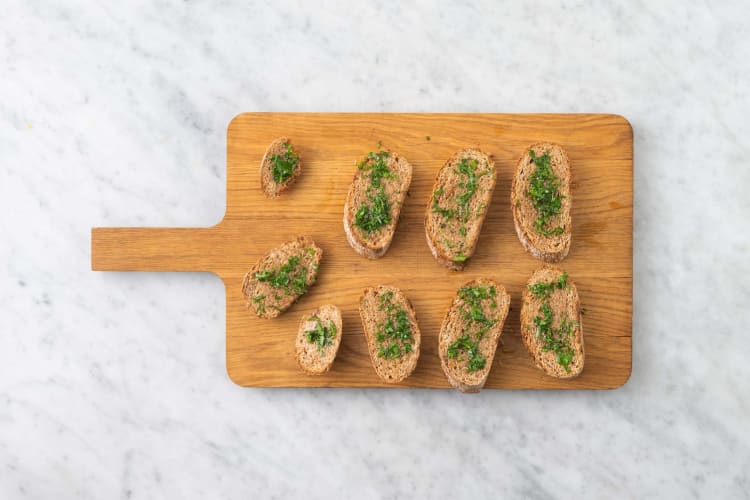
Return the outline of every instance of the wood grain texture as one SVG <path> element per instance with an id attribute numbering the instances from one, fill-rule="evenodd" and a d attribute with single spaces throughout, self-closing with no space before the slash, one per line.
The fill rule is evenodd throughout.
<path id="1" fill-rule="evenodd" d="M 227 132 L 227 207 L 224 219 L 211 228 L 96 228 L 92 230 L 92 266 L 93 270 L 208 271 L 220 275 L 226 286 L 227 372 L 239 385 L 279 387 L 395 387 L 380 382 L 371 365 L 357 308 L 363 287 L 385 283 L 401 288 L 414 304 L 422 333 L 422 353 L 415 373 L 396 387 L 449 388 L 437 355 L 438 333 L 443 316 L 458 286 L 482 275 L 502 282 L 512 297 L 501 345 L 485 388 L 612 389 L 625 383 L 631 372 L 632 272 L 632 130 L 626 119 L 616 115 L 244 113 L 232 119 Z M 515 235 L 510 207 L 510 186 L 516 163 L 524 148 L 539 141 L 559 142 L 570 155 L 573 175 L 573 237 L 570 255 L 560 264 L 577 284 L 583 307 L 586 362 L 582 376 L 570 381 L 555 380 L 534 367 L 520 339 L 520 293 L 531 273 L 542 264 L 525 253 Z M 474 257 L 462 272 L 449 271 L 434 262 L 425 241 L 423 218 L 436 172 L 457 149 L 476 146 L 494 157 L 498 174 L 497 185 Z M 359 159 L 379 142 L 405 156 L 414 168 L 414 178 L 392 246 L 384 258 L 373 262 L 357 255 L 346 243 L 342 222 L 344 200 Z M 246 309 L 240 286 L 245 272 L 268 250 L 301 234 L 309 234 L 324 251 L 318 282 L 307 295 L 276 320 L 260 319 Z M 318 378 L 305 375 L 294 362 L 294 340 L 301 315 L 324 303 L 334 303 L 342 310 L 344 337 L 332 371 Z M 272 201 L 260 191 L 259 164 L 267 145 L 278 136 L 289 136 L 304 159 L 304 172 L 291 189 Z"/>

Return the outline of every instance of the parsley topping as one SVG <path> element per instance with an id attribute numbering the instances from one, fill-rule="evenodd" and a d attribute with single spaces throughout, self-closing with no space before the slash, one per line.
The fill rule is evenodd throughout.
<path id="1" fill-rule="evenodd" d="M 380 296 L 380 300 L 379 309 L 386 312 L 386 320 L 379 325 L 376 337 L 379 344 L 378 351 L 378 357 L 386 359 L 397 359 L 408 353 L 412 352 L 413 348 L 412 346 L 413 340 L 411 324 L 408 314 L 404 308 L 393 303 L 393 292 L 389 290 Z"/>
<path id="2" fill-rule="evenodd" d="M 293 176 L 294 172 L 298 165 L 299 161 L 298 154 L 293 149 L 290 143 L 286 143 L 286 151 L 280 155 L 276 154 L 271 156 L 272 166 L 272 173 L 274 181 L 278 184 L 282 184 L 288 181 Z"/>
<path id="3" fill-rule="evenodd" d="M 320 319 L 316 317 L 313 318 L 317 324 L 313 330 L 306 331 L 306 338 L 308 342 L 317 345 L 319 353 L 322 354 L 326 347 L 332 346 L 336 335 L 336 327 L 333 321 L 329 322 L 328 326 L 324 326 Z"/>
<path id="4" fill-rule="evenodd" d="M 294 255 L 288 258 L 287 262 L 276 269 L 261 269 L 252 276 L 260 282 L 268 283 L 271 287 L 288 296 L 296 295 L 298 296 L 306 293 L 308 284 L 308 269 L 307 265 L 314 259 L 315 251 L 314 247 L 308 247 L 306 253 L 302 255 Z M 266 308 L 279 309 L 276 305 L 267 305 L 265 302 L 266 297 L 263 295 L 256 295 L 252 299 L 255 305 L 256 312 L 259 316 L 262 315 Z M 278 292 L 273 295 L 274 300 L 278 301 L 283 298 Z M 317 264 L 312 264 L 312 269 L 317 270 Z M 313 275 L 310 281 L 315 281 L 315 275 Z"/>
<path id="5" fill-rule="evenodd" d="M 265 296 L 261 295 L 256 295 L 252 299 L 256 306 L 256 313 L 259 317 L 260 316 L 265 312 L 265 304 L 264 302 Z"/>
<path id="6" fill-rule="evenodd" d="M 549 298 L 551 293 L 556 289 L 562 289 L 566 288 L 568 275 L 567 272 L 563 272 L 557 279 L 548 283 L 540 282 L 535 283 L 529 286 L 529 290 L 535 298 Z"/>
<path id="7" fill-rule="evenodd" d="M 371 204 L 362 204 L 355 214 L 354 224 L 367 233 L 372 233 L 391 223 L 392 219 L 390 202 L 385 192 L 385 188 L 382 181 L 394 177 L 393 173 L 388 169 L 387 161 L 390 155 L 387 151 L 381 150 L 377 153 L 370 152 L 358 165 L 359 169 L 369 173 L 370 183 L 367 189 L 367 197 Z"/>
<path id="8" fill-rule="evenodd" d="M 551 295 L 554 290 L 561 290 L 567 288 L 567 273 L 563 272 L 557 279 L 549 282 L 539 282 L 529 285 L 528 289 L 534 297 L 544 299 L 539 309 L 540 315 L 533 318 L 536 337 L 542 340 L 542 352 L 552 351 L 556 354 L 558 363 L 564 368 L 566 372 L 570 372 L 570 364 L 573 360 L 575 353 L 570 341 L 570 336 L 579 325 L 579 322 L 571 321 L 566 317 L 562 318 L 557 328 L 553 327 L 554 314 L 549 301 Z"/>
<path id="9" fill-rule="evenodd" d="M 481 217 L 486 207 L 486 203 L 482 203 L 473 214 L 470 208 L 471 203 L 480 187 L 479 181 L 483 175 L 491 174 L 493 168 L 487 165 L 485 170 L 480 170 L 482 165 L 475 159 L 462 158 L 456 166 L 455 171 L 459 178 L 456 188 L 446 197 L 445 187 L 441 186 L 433 192 L 432 201 L 432 212 L 439 215 L 444 219 L 439 228 L 445 229 L 450 221 L 455 221 L 451 226 L 451 231 L 457 234 L 459 251 L 465 247 L 468 232 L 466 224 L 472 216 Z M 469 257 L 459 252 L 452 260 L 456 262 L 465 262 Z M 446 245 L 452 250 L 454 245 Z M 456 206 L 450 208 L 451 204 Z M 444 206 L 447 201 L 448 206 Z"/>
<path id="10" fill-rule="evenodd" d="M 451 359 L 458 358 L 462 353 L 466 353 L 466 368 L 468 373 L 483 369 L 486 365 L 487 358 L 481 353 L 479 346 L 480 342 L 486 333 L 498 322 L 497 318 L 489 319 L 482 309 L 483 302 L 490 300 L 490 308 L 497 309 L 496 298 L 497 293 L 494 286 L 466 286 L 459 289 L 458 296 L 463 302 L 460 312 L 465 323 L 463 335 L 447 347 L 447 357 Z"/>
<path id="11" fill-rule="evenodd" d="M 545 236 L 562 234 L 565 230 L 563 226 L 552 228 L 547 227 L 549 220 L 560 212 L 562 200 L 564 196 L 560 194 L 560 179 L 555 174 L 551 166 L 551 159 L 548 151 L 541 156 L 536 156 L 533 150 L 529 150 L 530 157 L 536 168 L 530 177 L 530 184 L 528 194 L 537 213 L 537 218 L 534 224 L 537 232 Z"/>
<path id="12" fill-rule="evenodd" d="M 455 171 L 461 176 L 461 181 L 457 186 L 462 189 L 457 195 L 455 200 L 457 205 L 455 209 L 447 209 L 439 205 L 438 199 L 444 192 L 443 188 L 436 190 L 433 194 L 433 212 L 438 213 L 448 220 L 456 217 L 462 222 L 467 222 L 470 216 L 469 205 L 478 187 L 478 179 L 490 172 L 488 170 L 477 172 L 479 165 L 478 161 L 474 159 L 463 158 L 457 166 Z"/>

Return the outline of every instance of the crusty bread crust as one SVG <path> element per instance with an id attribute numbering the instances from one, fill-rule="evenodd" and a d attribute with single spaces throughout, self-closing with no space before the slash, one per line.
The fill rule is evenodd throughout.
<path id="1" fill-rule="evenodd" d="M 272 268 L 277 268 L 286 263 L 290 256 L 298 255 L 307 269 L 306 285 L 309 289 L 317 280 L 318 269 L 323 253 L 322 249 L 308 236 L 299 236 L 294 240 L 287 242 L 271 250 L 257 261 L 248 273 L 244 276 L 242 290 L 247 302 L 247 308 L 255 310 L 259 317 L 271 319 L 276 317 L 286 310 L 299 299 L 300 295 L 287 295 L 274 288 L 267 282 L 262 282 L 255 278 L 255 274 L 265 269 Z M 259 312 L 253 299 L 258 296 L 263 296 L 264 309 Z M 308 252 L 307 248 L 312 248 L 314 252 Z M 281 296 L 278 300 L 273 298 L 277 295 Z"/>
<path id="2" fill-rule="evenodd" d="M 507 316 L 510 305 L 510 297 L 503 286 L 491 279 L 479 278 L 466 283 L 461 287 L 474 286 L 494 286 L 496 290 L 495 309 L 489 308 L 484 313 L 497 318 L 497 323 L 488 330 L 479 345 L 481 353 L 487 358 L 485 368 L 471 373 L 467 372 L 464 363 L 455 359 L 449 359 L 447 355 L 448 347 L 463 333 L 464 319 L 460 317 L 460 308 L 464 302 L 457 294 L 453 299 L 444 317 L 439 334 L 439 354 L 442 368 L 447 378 L 453 387 L 464 393 L 478 393 L 484 386 L 491 370 L 498 344 L 502 335 L 504 322 Z"/>
<path id="3" fill-rule="evenodd" d="M 569 319 L 576 321 L 578 325 L 573 332 L 573 340 L 571 344 L 574 349 L 574 357 L 570 365 L 571 371 L 567 372 L 557 361 L 555 353 L 551 351 L 543 352 L 542 347 L 542 342 L 535 336 L 534 317 L 539 314 L 541 300 L 534 297 L 527 287 L 539 282 L 549 282 L 557 280 L 563 272 L 559 268 L 552 266 L 544 266 L 533 273 L 522 293 L 522 305 L 520 314 L 522 339 L 535 365 L 550 376 L 561 379 L 571 379 L 577 377 L 583 371 L 585 358 L 582 317 L 580 300 L 575 283 L 569 277 L 567 281 L 568 285 L 565 289 L 554 290 L 549 300 L 553 311 L 553 327 L 559 326 L 561 313 L 567 315 Z"/>
<path id="4" fill-rule="evenodd" d="M 291 178 L 284 183 L 279 184 L 274 181 L 272 168 L 273 164 L 271 157 L 274 155 L 283 154 L 286 150 L 287 144 L 291 145 L 291 141 L 286 137 L 282 137 L 276 139 L 270 143 L 265 152 L 260 165 L 260 183 L 263 193 L 268 197 L 272 198 L 276 197 L 291 186 L 301 174 L 302 170 L 302 159 L 297 149 L 292 145 L 292 149 L 298 156 L 298 163 Z"/>
<path id="5" fill-rule="evenodd" d="M 535 144 L 526 149 L 519 159 L 515 175 L 512 182 L 511 197 L 511 205 L 514 221 L 515 230 L 524 249 L 537 259 L 551 263 L 559 262 L 567 256 L 570 250 L 572 235 L 571 209 L 572 205 L 571 180 L 571 170 L 570 161 L 567 154 L 563 148 L 556 144 L 543 142 Z M 562 200 L 560 213 L 551 220 L 551 224 L 558 226 L 562 225 L 565 229 L 564 234 L 545 236 L 538 233 L 534 226 L 536 212 L 528 196 L 529 178 L 535 169 L 528 150 L 533 150 L 536 155 L 540 156 L 546 152 L 550 153 L 552 169 L 561 180 L 560 193 L 566 197 Z"/>
<path id="6" fill-rule="evenodd" d="M 311 375 L 321 375 L 329 371 L 338 352 L 342 337 L 342 318 L 340 310 L 334 305 L 327 304 L 319 307 L 312 312 L 304 315 L 301 320 L 295 344 L 296 361 L 302 370 Z M 336 328 L 336 334 L 332 345 L 328 346 L 321 355 L 318 346 L 307 341 L 307 332 L 316 326 L 315 318 L 319 319 L 326 325 L 331 321 Z"/>
<path id="7" fill-rule="evenodd" d="M 366 189 L 369 184 L 368 173 L 358 168 L 349 189 L 344 206 L 343 219 L 344 230 L 349 244 L 358 254 L 370 259 L 377 259 L 385 255 L 393 240 L 396 230 L 401 210 L 411 183 L 413 170 L 411 166 L 405 158 L 389 150 L 390 155 L 388 159 L 388 169 L 398 174 L 398 179 L 383 179 L 391 204 L 391 223 L 369 236 L 354 225 L 355 216 Z"/>
<path id="8" fill-rule="evenodd" d="M 426 240 L 431 253 L 439 264 L 453 270 L 462 270 L 469 259 L 475 252 L 482 226 L 489 208 L 496 182 L 496 169 L 492 158 L 477 148 L 468 148 L 456 152 L 444 165 L 437 174 L 425 215 L 425 230 Z M 464 224 L 466 231 L 465 241 L 461 242 L 466 246 L 457 251 L 448 247 L 444 240 L 453 240 L 457 235 L 445 234 L 448 230 L 440 227 L 444 217 L 433 212 L 433 195 L 437 189 L 447 186 L 455 186 L 458 182 L 454 167 L 464 158 L 476 159 L 480 164 L 486 164 L 491 171 L 490 175 L 482 176 L 478 182 L 480 189 L 473 197 L 469 206 L 472 213 L 480 212 L 478 216 L 472 216 L 470 220 Z M 455 261 L 458 252 L 465 257 L 464 261 Z"/>
<path id="9" fill-rule="evenodd" d="M 368 349 L 373 367 L 377 375 L 384 381 L 388 383 L 398 383 L 409 377 L 416 367 L 420 352 L 421 336 L 415 312 L 411 303 L 398 288 L 384 285 L 369 287 L 364 290 L 360 300 L 360 306 L 359 310 L 368 345 Z M 414 342 L 412 346 L 413 351 L 397 359 L 389 360 L 378 357 L 377 328 L 384 319 L 384 313 L 378 309 L 378 301 L 380 296 L 389 291 L 393 293 L 393 302 L 403 307 L 409 317 Z"/>

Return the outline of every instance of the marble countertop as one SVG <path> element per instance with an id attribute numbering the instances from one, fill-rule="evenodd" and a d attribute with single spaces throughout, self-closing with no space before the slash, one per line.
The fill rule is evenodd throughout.
<path id="1" fill-rule="evenodd" d="M 746 3 L 737 0 L 696 7 L 677 1 L 633 3 L 525 2 L 502 6 L 488 0 L 442 7 L 426 2 L 371 2 L 361 6 L 306 2 L 67 2 L 9 0 L 0 24 L 0 498 L 485 498 L 489 496 L 536 498 L 750 498 L 750 365 L 746 359 L 750 321 L 750 229 L 748 101 L 750 37 Z M 222 283 L 210 274 L 96 273 L 90 271 L 91 226 L 201 226 L 218 222 L 225 207 L 225 137 L 227 122 L 240 111 L 608 112 L 626 115 L 635 129 L 633 377 L 622 389 L 602 392 L 487 391 L 472 398 L 447 390 L 272 390 L 239 388 L 228 380 L 224 362 L 224 293 Z"/>

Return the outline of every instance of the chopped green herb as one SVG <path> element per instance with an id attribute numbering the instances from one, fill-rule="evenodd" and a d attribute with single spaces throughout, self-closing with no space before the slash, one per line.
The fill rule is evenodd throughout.
<path id="1" fill-rule="evenodd" d="M 543 282 L 538 282 L 528 286 L 528 288 L 534 297 L 539 298 L 548 298 L 554 289 L 564 289 L 567 285 L 567 272 L 563 272 L 556 280 L 547 283 Z"/>
<path id="2" fill-rule="evenodd" d="M 484 301 L 491 300 L 490 308 L 497 308 L 496 301 L 497 292 L 494 286 L 487 287 L 478 285 L 462 287 L 458 291 L 458 296 L 463 302 L 461 310 L 462 317 L 466 323 L 464 330 L 464 334 L 448 347 L 447 356 L 451 359 L 459 357 L 461 353 L 466 353 L 467 371 L 472 372 L 482 369 L 486 366 L 486 357 L 481 353 L 479 344 L 486 333 L 498 322 L 498 318 L 488 318 L 482 308 Z"/>
<path id="3" fill-rule="evenodd" d="M 544 299 L 539 309 L 540 315 L 533 318 L 536 337 L 542 340 L 542 348 L 543 352 L 552 351 L 557 355 L 557 361 L 566 371 L 570 373 L 570 364 L 573 360 L 575 353 L 570 341 L 570 336 L 579 325 L 576 321 L 571 321 L 566 317 L 561 320 L 558 328 L 553 328 L 553 311 L 549 301 L 552 292 L 557 289 L 561 290 L 567 288 L 567 273 L 563 272 L 557 279 L 549 282 L 537 282 L 528 287 L 534 297 Z"/>
<path id="4" fill-rule="evenodd" d="M 294 172 L 298 165 L 299 161 L 298 154 L 293 149 L 291 143 L 286 143 L 286 151 L 281 154 L 275 154 L 270 157 L 272 164 L 272 174 L 274 181 L 278 184 L 282 184 L 288 181 L 293 176 Z"/>
<path id="5" fill-rule="evenodd" d="M 370 197 L 371 204 L 362 204 L 355 214 L 355 220 L 354 224 L 363 230 L 369 233 L 374 232 L 387 225 L 392 221 L 391 208 L 387 195 L 383 191 L 378 193 L 374 196 Z"/>
<path id="6" fill-rule="evenodd" d="M 308 270 L 302 262 L 299 256 L 290 256 L 287 262 L 277 270 L 266 269 L 255 273 L 254 276 L 259 282 L 266 282 L 274 288 L 283 290 L 286 295 L 301 295 L 305 293 L 307 288 Z"/>
<path id="7" fill-rule="evenodd" d="M 262 315 L 265 311 L 265 304 L 264 302 L 265 296 L 261 295 L 255 295 L 252 300 L 255 304 L 256 309 L 256 313 L 258 316 Z"/>
<path id="8" fill-rule="evenodd" d="M 537 213 L 535 224 L 536 231 L 545 236 L 562 234 L 565 230 L 563 226 L 547 228 L 550 219 L 560 212 L 564 196 L 559 192 L 560 180 L 551 167 L 551 159 L 547 151 L 541 156 L 536 156 L 533 150 L 529 150 L 530 157 L 536 168 L 530 177 L 530 182 L 528 194 Z"/>
<path id="9" fill-rule="evenodd" d="M 454 256 L 452 260 L 455 262 L 465 262 L 469 257 L 465 255 L 461 254 L 457 254 L 459 255 Z"/>
<path id="10" fill-rule="evenodd" d="M 459 233 L 464 236 L 465 236 L 467 231 L 465 226 L 461 226 L 459 229 Z"/>
<path id="11" fill-rule="evenodd" d="M 479 186 L 478 181 L 482 176 L 489 174 L 491 170 L 478 171 L 479 165 L 478 161 L 474 159 L 463 158 L 458 164 L 455 171 L 461 176 L 461 180 L 458 184 L 460 191 L 455 197 L 456 208 L 446 208 L 440 205 L 439 197 L 445 193 L 443 188 L 437 189 L 433 194 L 433 198 L 432 211 L 451 221 L 455 216 L 460 222 L 465 223 L 469 220 L 471 213 L 469 207 L 473 198 L 477 191 Z M 486 204 L 483 203 L 477 210 L 477 216 L 481 216 Z M 464 237 L 466 233 L 465 227 L 463 231 L 459 228 L 459 231 Z"/>
<path id="12" fill-rule="evenodd" d="M 470 341 L 469 335 L 463 335 L 457 339 L 454 343 L 449 346 L 447 350 L 447 357 L 450 359 L 457 358 L 461 352 L 466 352 L 467 356 L 467 372 L 472 372 L 483 369 L 486 364 L 486 357 L 481 354 L 478 340 L 473 342 Z"/>
<path id="13" fill-rule="evenodd" d="M 331 320 L 327 326 L 324 326 L 319 318 L 315 317 L 317 324 L 313 330 L 308 330 L 306 333 L 306 338 L 309 343 L 316 344 L 320 353 L 322 354 L 325 348 L 332 345 L 336 335 L 336 326 Z"/>
<path id="14" fill-rule="evenodd" d="M 396 305 L 393 301 L 393 292 L 389 290 L 384 293 L 380 296 L 380 300 L 379 309 L 386 312 L 386 318 L 384 322 L 379 325 L 376 335 L 377 342 L 380 344 L 378 348 L 378 356 L 387 359 L 397 359 L 408 353 L 412 352 L 413 348 L 412 346 L 413 340 L 411 322 L 408 314 L 404 308 Z"/>
<path id="15" fill-rule="evenodd" d="M 377 153 L 371 152 L 359 163 L 358 168 L 369 173 L 370 183 L 367 189 L 367 196 L 370 203 L 361 204 L 355 215 L 354 225 L 366 232 L 371 233 L 378 230 L 392 222 L 391 205 L 382 182 L 383 180 L 395 177 L 388 167 L 388 159 L 391 154 L 386 151 L 380 151 Z"/>

